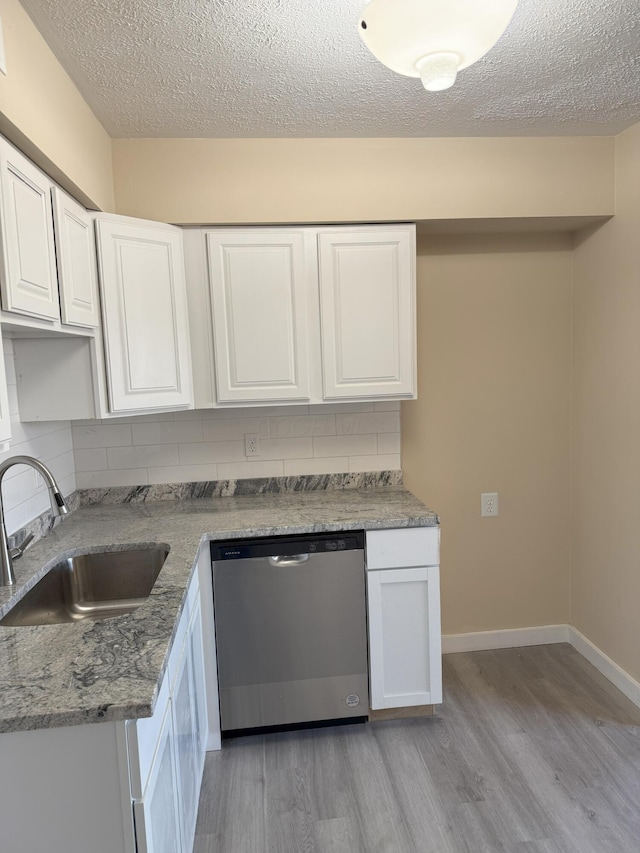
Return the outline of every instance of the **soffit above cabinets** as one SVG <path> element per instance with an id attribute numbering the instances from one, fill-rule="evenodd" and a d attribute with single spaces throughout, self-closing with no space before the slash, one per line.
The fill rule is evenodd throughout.
<path id="1" fill-rule="evenodd" d="M 611 135 L 640 119 L 640 74 L 637 0 L 521 0 L 505 35 L 482 60 L 462 72 L 454 88 L 442 93 L 425 93 L 419 80 L 399 76 L 376 61 L 357 36 L 357 22 L 366 0 L 181 0 L 21 0 L 25 8 L 112 137 L 358 137 Z"/>

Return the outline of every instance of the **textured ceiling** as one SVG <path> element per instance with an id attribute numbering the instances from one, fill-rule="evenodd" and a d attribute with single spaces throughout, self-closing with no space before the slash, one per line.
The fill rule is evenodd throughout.
<path id="1" fill-rule="evenodd" d="M 488 55 L 462 73 L 453 89 L 438 93 L 425 93 L 419 80 L 396 75 L 377 62 L 361 42 L 356 28 L 364 0 L 21 0 L 25 8 L 111 135 L 115 137 L 315 137 L 566 135 L 614 134 L 640 119 L 640 0 L 521 0 L 506 33 Z"/>

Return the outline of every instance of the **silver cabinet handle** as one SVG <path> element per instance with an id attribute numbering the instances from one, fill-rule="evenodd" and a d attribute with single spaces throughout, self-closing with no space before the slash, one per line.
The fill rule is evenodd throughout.
<path id="1" fill-rule="evenodd" d="M 300 565 L 309 560 L 309 554 L 298 554 L 300 555 L 282 556 L 273 556 L 269 557 L 269 562 L 275 566 L 291 566 Z"/>

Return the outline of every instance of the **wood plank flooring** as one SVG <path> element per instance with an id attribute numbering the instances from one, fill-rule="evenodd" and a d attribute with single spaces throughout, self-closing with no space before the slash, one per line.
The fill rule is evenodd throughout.
<path id="1" fill-rule="evenodd" d="M 224 742 L 222 752 L 207 755 L 194 853 L 488 853 L 640 853 L 640 711 L 570 646 L 558 645 L 447 655 L 444 659 L 444 701 L 437 716 L 242 738 Z"/>

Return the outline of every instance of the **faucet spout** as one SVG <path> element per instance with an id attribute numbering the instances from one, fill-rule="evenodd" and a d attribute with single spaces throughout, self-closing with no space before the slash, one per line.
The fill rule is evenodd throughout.
<path id="1" fill-rule="evenodd" d="M 41 474 L 47 485 L 53 516 L 68 514 L 69 510 L 52 473 L 47 466 L 34 457 L 17 455 L 7 459 L 0 464 L 0 587 L 15 585 L 15 577 L 11 560 L 20 557 L 28 543 L 27 539 L 12 552 L 9 550 L 2 497 L 2 483 L 5 473 L 12 467 L 16 465 L 28 465 Z"/>

